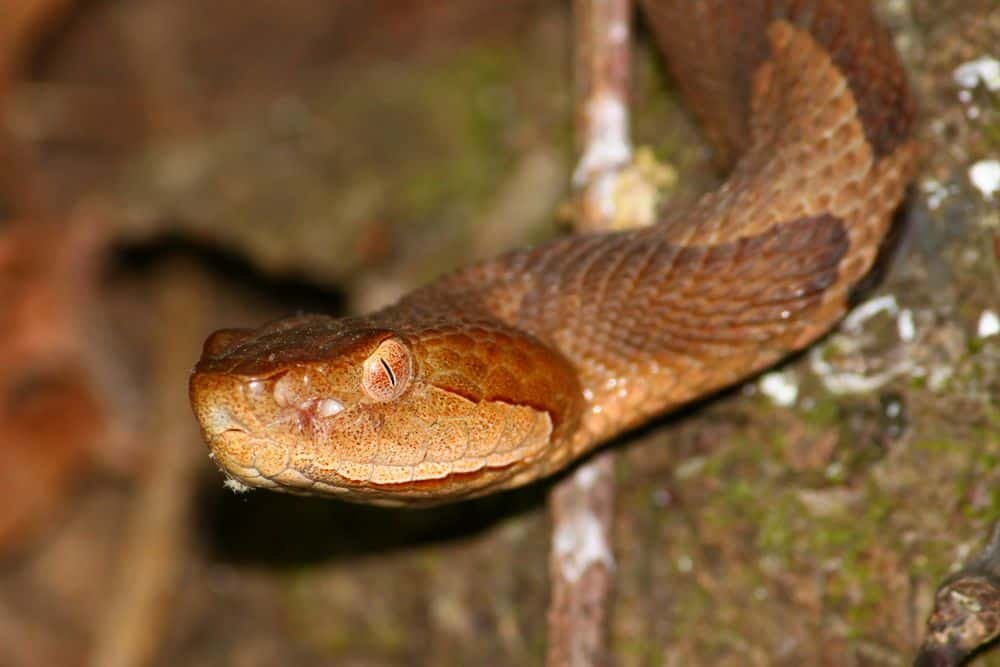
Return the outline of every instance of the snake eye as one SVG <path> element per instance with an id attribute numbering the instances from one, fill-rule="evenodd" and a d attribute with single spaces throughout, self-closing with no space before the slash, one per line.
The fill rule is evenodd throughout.
<path id="1" fill-rule="evenodd" d="M 366 393 L 373 399 L 380 402 L 389 401 L 399 396 L 406 389 L 412 374 L 412 361 L 410 351 L 403 342 L 395 338 L 391 338 L 382 342 L 363 364 L 362 386 Z"/>

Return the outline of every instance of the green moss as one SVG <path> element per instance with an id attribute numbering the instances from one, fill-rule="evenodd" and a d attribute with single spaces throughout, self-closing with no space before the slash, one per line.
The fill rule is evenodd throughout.
<path id="1" fill-rule="evenodd" d="M 456 147 L 443 159 L 424 163 L 411 171 L 401 192 L 401 204 L 413 214 L 429 213 L 446 197 L 478 198 L 491 191 L 499 180 L 499 172 L 510 163 L 510 152 L 504 150 L 502 131 L 509 111 L 503 104 L 489 103 L 488 96 L 500 97 L 511 94 L 504 86 L 516 69 L 516 62 L 507 54 L 486 49 L 475 49 L 450 60 L 410 83 L 414 109 L 424 110 L 426 131 Z"/>
<path id="2" fill-rule="evenodd" d="M 988 93 L 990 98 L 989 103 L 989 111 L 984 115 L 988 119 L 982 125 L 982 130 L 988 144 L 995 149 L 1000 148 L 1000 94 Z"/>
<path id="3" fill-rule="evenodd" d="M 789 492 L 779 497 L 777 502 L 769 504 L 768 511 L 763 514 L 762 520 L 758 527 L 757 544 L 762 551 L 775 555 L 787 561 L 794 556 L 797 540 L 797 524 L 804 513 L 801 505 Z"/>
<path id="4" fill-rule="evenodd" d="M 816 392 L 810 395 L 811 401 L 808 408 L 799 409 L 799 413 L 805 422 L 816 427 L 827 427 L 841 424 L 841 410 L 840 405 L 831 394 Z"/>

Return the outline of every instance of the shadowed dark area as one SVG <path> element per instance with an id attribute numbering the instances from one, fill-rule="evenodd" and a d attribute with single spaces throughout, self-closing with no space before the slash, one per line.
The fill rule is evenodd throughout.
<path id="1" fill-rule="evenodd" d="M 261 491 L 236 494 L 222 487 L 220 475 L 202 485 L 198 504 L 201 509 L 198 530 L 214 558 L 237 564 L 259 564 L 281 567 L 296 567 L 311 563 L 328 563 L 364 555 L 373 555 L 468 538 L 488 531 L 504 520 L 536 509 L 544 503 L 551 481 L 487 497 L 422 509 L 389 508 Z"/>
<path id="2" fill-rule="evenodd" d="M 262 304 L 270 304 L 272 309 L 289 314 L 300 312 L 321 312 L 335 315 L 342 312 L 345 298 L 341 291 L 320 286 L 313 282 L 293 275 L 271 275 L 262 271 L 244 257 L 220 247 L 212 247 L 178 235 L 167 233 L 140 243 L 125 244 L 115 248 L 111 276 L 148 273 L 171 258 L 185 257 L 194 261 L 215 281 L 219 282 L 223 289 L 237 289 L 249 299 Z"/>

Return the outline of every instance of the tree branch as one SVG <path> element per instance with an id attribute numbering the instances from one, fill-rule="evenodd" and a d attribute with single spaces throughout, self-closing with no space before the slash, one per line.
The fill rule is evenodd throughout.
<path id="1" fill-rule="evenodd" d="M 609 451 L 598 454 L 557 485 L 549 499 L 553 525 L 550 571 L 552 592 L 548 617 L 548 662 L 549 667 L 602 665 L 607 662 L 608 619 L 614 567 L 611 545 L 615 489 L 614 474 L 615 453 Z M 630 62 L 630 30 L 631 2 L 627 0 L 574 0 L 576 57 L 575 70 L 578 105 L 576 122 L 580 157 L 572 179 L 578 196 L 575 227 L 578 232 L 611 228 L 615 215 L 614 191 L 618 173 L 630 162 L 632 150 L 629 138 L 627 105 Z"/>

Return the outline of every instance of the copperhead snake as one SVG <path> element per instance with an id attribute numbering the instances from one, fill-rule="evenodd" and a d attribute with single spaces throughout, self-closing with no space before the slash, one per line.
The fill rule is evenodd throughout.
<path id="1" fill-rule="evenodd" d="M 867 273 L 915 168 L 914 111 L 891 39 L 862 0 L 646 0 L 646 15 L 681 89 L 722 159 L 732 167 L 724 184 L 686 209 L 668 211 L 650 228 L 569 236 L 532 249 L 516 250 L 443 277 L 382 310 L 360 317 L 297 316 L 253 329 L 227 329 L 212 334 L 190 379 L 190 400 L 215 462 L 234 484 L 386 504 L 422 505 L 456 500 L 519 486 L 558 471 L 601 443 L 662 413 L 750 376 L 819 338 L 845 313 L 850 289 Z"/>

